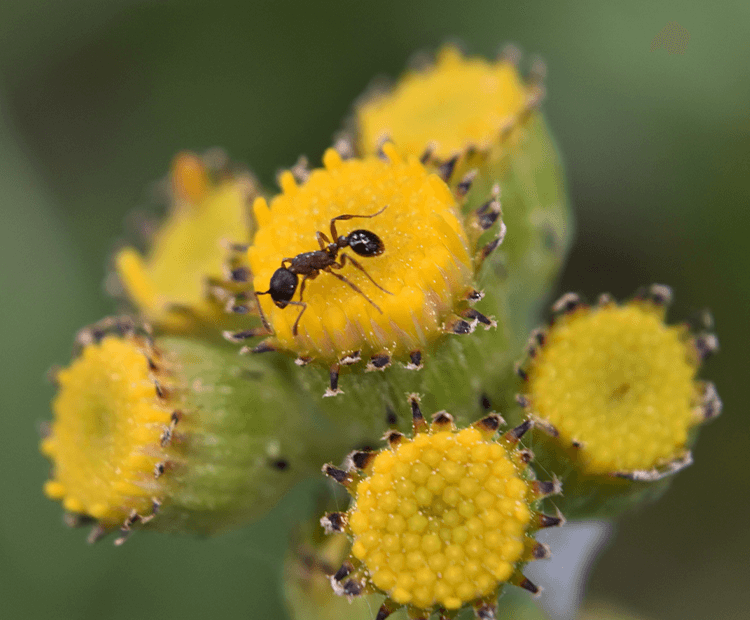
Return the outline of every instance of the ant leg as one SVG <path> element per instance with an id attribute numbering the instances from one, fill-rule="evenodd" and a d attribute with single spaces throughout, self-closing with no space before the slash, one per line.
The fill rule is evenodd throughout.
<path id="1" fill-rule="evenodd" d="M 306 286 L 306 282 L 313 279 L 317 278 L 319 272 L 315 271 L 315 272 L 305 275 L 300 284 L 300 294 L 299 301 L 302 302 L 303 300 L 303 294 Z M 289 303 L 294 303 L 292 302 L 286 302 Z"/>
<path id="2" fill-rule="evenodd" d="M 303 296 L 307 280 L 316 278 L 318 273 L 314 273 L 316 274 L 307 275 L 303 278 L 300 287 L 300 301 L 298 302 L 290 301 L 286 303 L 289 305 L 295 305 L 302 306 L 302 309 L 299 314 L 293 325 L 292 332 L 293 336 L 297 337 L 298 333 L 298 325 L 303 314 L 307 307 L 307 304 L 303 300 Z"/>
<path id="3" fill-rule="evenodd" d="M 298 333 L 298 325 L 303 314 L 307 307 L 307 304 L 304 302 L 297 302 L 291 301 L 286 303 L 290 305 L 302 306 L 302 310 L 299 313 L 293 325 L 292 332 L 293 336 L 297 337 Z"/>
<path id="4" fill-rule="evenodd" d="M 325 250 L 330 241 L 327 236 L 323 233 L 317 230 L 316 234 L 316 238 L 319 244 L 321 250 Z"/>
<path id="5" fill-rule="evenodd" d="M 231 342 L 238 343 L 250 338 L 254 338 L 254 337 L 273 334 L 273 330 L 268 322 L 258 299 L 258 295 L 270 294 L 270 290 L 263 292 L 254 292 L 256 304 L 262 322 L 263 328 L 253 328 L 236 332 L 230 331 L 223 331 L 222 333 L 224 338 Z"/>
<path id="6" fill-rule="evenodd" d="M 330 268 L 326 268 L 325 271 L 331 275 L 335 277 L 349 285 L 353 290 L 361 295 L 382 314 L 382 310 L 360 289 L 353 283 L 345 277 L 335 272 L 330 270 Z"/>
<path id="7" fill-rule="evenodd" d="M 330 267 L 337 269 L 343 268 L 345 265 L 347 260 L 355 267 L 359 269 L 363 273 L 364 273 L 373 284 L 382 291 L 388 294 L 393 294 L 385 289 L 374 281 L 374 280 L 361 265 L 358 261 L 346 254 L 342 253 L 340 259 L 339 263 L 335 263 Z"/>
<path id="8" fill-rule="evenodd" d="M 272 330 L 269 324 L 263 311 L 260 303 L 258 297 L 260 295 L 270 294 L 270 290 L 263 292 L 255 292 L 254 294 L 256 301 L 256 303 L 263 326 L 267 329 L 269 333 L 272 333 Z"/>
<path id="9" fill-rule="evenodd" d="M 330 222 L 330 230 L 334 244 L 338 238 L 338 234 L 336 230 L 336 221 L 341 220 L 347 220 L 355 218 L 363 218 L 367 219 L 372 218 L 382 213 L 389 206 L 387 205 L 375 213 L 370 215 L 356 215 L 344 214 L 333 218 Z"/>

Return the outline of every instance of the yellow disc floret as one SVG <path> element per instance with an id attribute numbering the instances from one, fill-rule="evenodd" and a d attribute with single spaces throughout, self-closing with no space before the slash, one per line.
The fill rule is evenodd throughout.
<path id="1" fill-rule="evenodd" d="M 492 592 L 500 582 L 507 581 L 525 549 L 524 534 L 531 520 L 527 497 L 529 490 L 528 483 L 519 476 L 506 450 L 499 444 L 484 440 L 478 429 L 469 428 L 456 433 L 445 431 L 404 441 L 393 450 L 381 453 L 374 460 L 372 475 L 359 485 L 350 524 L 354 540 L 352 554 L 365 564 L 375 586 L 387 593 L 397 603 L 414 605 L 424 610 L 438 604 L 453 610 Z"/>
<path id="2" fill-rule="evenodd" d="M 157 395 L 153 373 L 143 342 L 134 337 L 125 339 L 107 335 L 100 341 L 86 345 L 77 359 L 57 374 L 59 391 L 53 403 L 54 418 L 49 435 L 43 440 L 41 450 L 53 463 L 53 476 L 45 485 L 45 493 L 52 499 L 61 500 L 65 509 L 71 513 L 92 517 L 105 529 L 119 526 L 134 512 L 141 515 L 151 514 L 153 499 L 160 489 L 154 474 L 156 465 L 165 459 L 160 439 L 165 428 L 169 426 L 171 411 Z"/>
<path id="3" fill-rule="evenodd" d="M 331 236 L 331 220 L 344 214 L 363 218 L 336 221 L 337 234 L 344 237 L 356 230 L 367 229 L 381 240 L 383 251 L 376 255 L 359 255 L 346 246 L 335 252 L 336 266 L 317 270 L 309 277 L 300 272 L 291 305 L 277 307 L 269 294 L 258 296 L 262 310 L 274 333 L 275 346 L 309 357 L 333 363 L 346 354 L 405 353 L 433 342 L 442 332 L 443 322 L 466 294 L 474 277 L 473 258 L 454 195 L 437 175 L 428 171 L 416 158 L 401 159 L 390 144 L 383 148 L 389 159 L 373 157 L 343 161 L 335 150 L 326 151 L 323 169 L 313 170 L 304 185 L 298 185 L 289 171 L 281 176 L 282 193 L 271 200 L 257 199 L 254 206 L 258 229 L 248 255 L 256 292 L 269 292 L 271 279 L 284 260 L 322 249 L 331 241 L 317 240 L 316 233 Z M 296 336 L 293 329 L 302 310 Z"/>
<path id="4" fill-rule="evenodd" d="M 245 243 L 249 241 L 248 204 L 255 190 L 250 177 L 229 177 L 218 182 L 211 182 L 206 165 L 196 156 L 186 152 L 176 158 L 172 169 L 173 204 L 170 213 L 154 235 L 148 254 L 145 258 L 133 247 L 123 248 L 115 258 L 116 271 L 130 300 L 149 320 L 176 329 L 183 329 L 190 325 L 189 316 L 221 320 L 224 307 L 209 302 L 206 292 L 208 279 L 221 279 L 226 258 L 226 242 Z"/>
<path id="5" fill-rule="evenodd" d="M 562 519 L 535 513 L 535 505 L 541 497 L 561 491 L 558 482 L 536 482 L 527 467 L 529 455 L 515 448 L 521 436 L 529 427 L 528 421 L 497 439 L 492 439 L 502 419 L 494 413 L 468 428 L 457 431 L 450 415 L 439 411 L 428 428 L 412 395 L 415 434 L 412 440 L 393 430 L 386 435 L 391 448 L 377 452 L 354 452 L 349 457 L 352 467 L 348 472 L 326 465 L 324 472 L 347 487 L 354 500 L 348 513 L 329 513 L 321 522 L 328 531 L 347 531 L 352 539 L 351 555 L 333 579 L 334 590 L 349 595 L 379 591 L 388 597 L 378 617 L 384 617 L 402 605 L 428 614 L 434 609 L 458 610 L 469 604 L 478 609 L 485 605 L 492 607 L 500 589 L 508 582 L 536 592 L 540 590 L 520 573 L 522 565 L 529 560 L 548 556 L 546 547 L 534 541 L 531 534 L 540 527 L 560 524 Z"/>
<path id="6" fill-rule="evenodd" d="M 514 64 L 506 60 L 491 62 L 481 58 L 466 58 L 454 47 L 447 47 L 440 52 L 435 65 L 426 70 L 410 72 L 401 78 L 393 92 L 372 98 L 359 107 L 356 114 L 360 152 L 373 153 L 384 138 L 392 139 L 403 153 L 421 154 L 429 144 L 434 147 L 434 154 L 443 159 L 464 151 L 469 146 L 481 149 L 488 148 L 497 142 L 501 131 L 523 111 L 527 103 L 529 88 L 523 82 Z"/>
<path id="7" fill-rule="evenodd" d="M 529 364 L 527 400 L 532 411 L 555 428 L 563 440 L 581 445 L 581 456 L 587 471 L 594 473 L 611 473 L 653 469 L 674 460 L 685 453 L 689 430 L 698 422 L 696 407 L 700 399 L 700 385 L 694 380 L 699 363 L 685 326 L 669 326 L 664 323 L 664 307 L 646 300 L 639 299 L 621 306 L 608 302 L 594 308 L 578 307 L 556 320 L 544 337 L 544 343 Z"/>

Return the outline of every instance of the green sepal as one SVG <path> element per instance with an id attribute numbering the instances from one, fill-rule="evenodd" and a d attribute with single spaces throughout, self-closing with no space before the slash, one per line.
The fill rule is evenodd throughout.
<path id="1" fill-rule="evenodd" d="M 579 449 L 572 446 L 564 446 L 558 438 L 537 427 L 532 429 L 521 441 L 534 453 L 534 469 L 556 475 L 562 484 L 562 493 L 543 500 L 542 506 L 552 515 L 558 509 L 568 521 L 594 519 L 614 519 L 634 507 L 657 501 L 668 489 L 675 476 L 667 475 L 657 480 L 647 481 L 633 480 L 618 475 L 596 474 L 586 472 L 580 457 Z M 505 418 L 512 427 L 527 418 L 526 412 L 515 403 L 506 410 Z M 519 393 L 520 383 L 516 377 L 505 382 L 509 393 Z"/>
<path id="2" fill-rule="evenodd" d="M 530 440 L 536 463 L 539 467 L 555 472 L 561 480 L 563 487 L 563 494 L 554 498 L 553 503 L 565 516 L 567 520 L 578 520 L 602 518 L 609 519 L 614 518 L 633 507 L 659 499 L 667 489 L 671 481 L 671 476 L 650 482 L 635 481 L 620 477 L 600 474 L 588 474 L 581 469 L 576 453 L 576 448 L 564 448 L 553 438 L 535 429 Z"/>
<path id="3" fill-rule="evenodd" d="M 460 336 L 447 335 L 423 353 L 424 367 L 419 370 L 409 369 L 398 359 L 383 371 L 363 372 L 358 366 L 349 373 L 345 367 L 340 374 L 339 385 L 343 393 L 331 398 L 320 398 L 328 386 L 329 378 L 326 370 L 314 365 L 297 371 L 297 378 L 321 412 L 336 425 L 340 438 L 348 438 L 351 449 L 363 445 L 376 445 L 389 425 L 388 414 L 395 414 L 398 426 L 403 430 L 411 428 L 411 414 L 407 401 L 407 394 L 416 393 L 422 397 L 423 410 L 427 412 L 448 411 L 453 415 L 458 426 L 464 426 L 489 412 L 482 407 L 482 395 L 489 391 L 494 380 L 496 368 L 511 365 L 517 354 L 507 346 L 503 325 L 499 325 L 496 330 L 488 330 L 478 327 L 474 333 Z"/>

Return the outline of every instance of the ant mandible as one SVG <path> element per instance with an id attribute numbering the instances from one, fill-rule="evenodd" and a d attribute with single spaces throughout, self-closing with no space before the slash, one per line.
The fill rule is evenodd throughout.
<path id="1" fill-rule="evenodd" d="M 337 234 L 336 221 L 358 218 L 372 218 L 382 213 L 388 205 L 371 215 L 354 215 L 344 214 L 330 219 L 331 240 L 323 232 L 317 231 L 316 238 L 320 246 L 320 250 L 301 253 L 292 258 L 284 258 L 281 262 L 281 267 L 274 272 L 270 280 L 269 289 L 256 295 L 269 294 L 276 306 L 282 309 L 291 304 L 303 307 L 293 325 L 292 334 L 297 337 L 299 322 L 307 307 L 303 299 L 306 282 L 316 278 L 322 270 L 332 275 L 349 285 L 353 290 L 361 295 L 382 314 L 382 310 L 358 287 L 345 277 L 333 270 L 343 268 L 347 261 L 362 272 L 377 288 L 388 294 L 393 294 L 376 283 L 361 265 L 349 255 L 342 253 L 338 259 L 339 251 L 348 247 L 360 256 L 374 257 L 383 253 L 385 249 L 383 242 L 375 233 L 364 229 L 357 229 L 345 236 Z M 300 301 L 291 301 L 298 287 L 299 275 L 303 276 L 300 287 Z M 261 319 L 268 326 L 261 309 Z"/>

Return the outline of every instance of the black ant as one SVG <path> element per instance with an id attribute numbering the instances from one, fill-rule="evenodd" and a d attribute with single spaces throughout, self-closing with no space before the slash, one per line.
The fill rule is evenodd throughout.
<path id="1" fill-rule="evenodd" d="M 270 280 L 269 291 L 255 293 L 257 295 L 270 294 L 275 305 L 282 309 L 289 305 L 295 305 L 303 307 L 292 328 L 292 335 L 297 336 L 299 322 L 308 305 L 302 300 L 306 282 L 316 278 L 322 270 L 332 275 L 349 285 L 353 290 L 361 295 L 382 314 L 382 310 L 359 288 L 344 276 L 333 271 L 344 267 L 347 261 L 366 275 L 375 286 L 387 294 L 393 294 L 376 283 L 361 265 L 347 254 L 342 253 L 337 261 L 338 254 L 344 248 L 349 247 L 360 256 L 374 257 L 383 253 L 385 249 L 383 242 L 375 233 L 364 229 L 357 229 L 345 236 L 339 236 L 336 229 L 336 221 L 357 218 L 372 218 L 382 213 L 388 205 L 371 215 L 340 215 L 330 220 L 330 240 L 323 232 L 317 231 L 316 238 L 320 246 L 320 250 L 301 253 L 292 258 L 284 258 L 281 262 L 281 267 L 274 272 Z M 291 301 L 297 289 L 299 275 L 303 276 L 300 287 L 300 301 Z M 264 324 L 268 327 L 262 314 Z"/>

